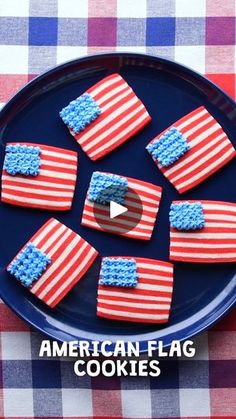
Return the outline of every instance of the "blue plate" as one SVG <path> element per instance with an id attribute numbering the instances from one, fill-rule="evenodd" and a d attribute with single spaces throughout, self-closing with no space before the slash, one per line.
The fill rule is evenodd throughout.
<path id="1" fill-rule="evenodd" d="M 0 139 L 2 144 L 0 151 L 1 168 L 4 155 L 4 145 L 8 140 L 19 141 L 30 141 L 68 148 L 79 152 L 79 176 L 72 210 L 67 213 L 31 210 L 0 203 L 0 266 L 5 267 L 15 255 L 19 249 L 49 217 L 55 217 L 80 234 L 97 248 L 101 255 L 128 255 L 168 260 L 169 233 L 168 210 L 171 201 L 180 197 L 172 186 L 157 169 L 145 149 L 146 144 L 158 133 L 179 118 L 203 104 L 217 119 L 236 146 L 235 129 L 236 105 L 224 92 L 200 75 L 180 65 L 160 58 L 143 55 L 118 53 L 87 57 L 64 64 L 49 71 L 31 82 L 12 98 L 0 113 Z M 100 261 L 98 259 L 83 279 L 54 310 L 48 308 L 8 275 L 4 269 L 0 272 L 0 296 L 17 314 L 33 326 L 53 338 L 63 341 L 82 339 L 97 340 L 109 339 L 115 342 L 118 339 L 140 341 L 140 347 L 143 352 L 147 349 L 147 339 L 162 339 L 166 347 L 175 339 L 183 340 L 206 329 L 222 316 L 234 304 L 236 297 L 236 270 L 234 264 L 204 265 L 177 263 L 175 267 L 174 294 L 170 322 L 166 326 L 148 325 L 105 320 L 96 317 L 96 287 Z M 97 163 L 91 162 L 78 146 L 59 119 L 58 112 L 66 104 L 102 78 L 114 72 L 118 72 L 124 77 L 144 103 L 153 118 L 152 123 L 132 139 Z M 80 223 L 84 200 L 90 177 L 94 170 L 103 170 L 138 178 L 163 186 L 164 191 L 160 209 L 152 240 L 148 242 L 135 241 L 82 227 Z M 235 180 L 236 176 L 236 161 L 231 161 L 228 165 L 198 187 L 182 196 L 187 199 L 210 199 L 236 202 Z"/>

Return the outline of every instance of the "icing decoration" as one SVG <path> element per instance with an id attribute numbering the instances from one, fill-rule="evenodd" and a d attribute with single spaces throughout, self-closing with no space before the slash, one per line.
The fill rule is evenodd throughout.
<path id="1" fill-rule="evenodd" d="M 65 124 L 76 134 L 83 130 L 93 121 L 101 114 L 101 109 L 89 93 L 85 93 L 80 96 L 74 100 L 70 102 L 68 106 L 64 107 L 60 112 L 60 116 Z"/>
<path id="2" fill-rule="evenodd" d="M 182 202 L 178 203 L 172 203 L 170 209 L 170 215 L 169 213 L 170 223 L 171 227 L 175 228 L 179 230 L 193 230 L 202 229 L 205 225 L 205 221 L 203 209 L 201 202 L 196 202 L 192 203 L 186 202 Z"/>
<path id="3" fill-rule="evenodd" d="M 164 168 L 171 165 L 187 152 L 190 148 L 189 144 L 184 136 L 179 130 L 174 127 L 172 127 L 163 135 L 157 140 L 151 143 L 147 147 L 147 149 L 154 159 L 159 161 L 159 162 Z"/>
<path id="4" fill-rule="evenodd" d="M 92 175 L 89 187 L 88 198 L 89 201 L 98 203 L 103 204 L 109 204 L 111 200 L 119 204 L 124 204 L 127 191 L 128 187 L 128 180 L 124 177 L 112 174 L 108 174 L 100 172 L 94 172 Z"/>
<path id="5" fill-rule="evenodd" d="M 16 144 L 12 145 L 6 145 L 6 153 L 4 163 L 4 168 L 8 174 L 14 176 L 18 174 L 28 176 L 38 176 L 40 169 L 40 155 L 41 151 L 39 146 L 31 146 Z"/>
<path id="6" fill-rule="evenodd" d="M 32 283 L 38 279 L 46 269 L 51 262 L 51 258 L 42 251 L 36 247 L 33 243 L 28 243 L 25 248 L 21 251 L 9 266 L 7 270 L 13 275 L 26 287 L 31 287 Z"/>
<path id="7" fill-rule="evenodd" d="M 136 287 L 138 283 L 137 267 L 135 259 L 129 258 L 119 258 L 105 257 L 102 261 L 99 284 L 103 285 L 121 287 Z"/>

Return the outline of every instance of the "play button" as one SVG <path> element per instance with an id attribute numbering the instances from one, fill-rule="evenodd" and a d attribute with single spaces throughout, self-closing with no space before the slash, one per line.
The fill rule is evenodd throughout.
<path id="1" fill-rule="evenodd" d="M 128 211 L 127 207 L 124 206 L 117 203 L 113 201 L 110 201 L 110 217 L 111 219 L 115 218 L 124 213 Z"/>
<path id="2" fill-rule="evenodd" d="M 126 198 L 124 204 L 122 205 L 114 200 L 110 200 L 108 204 L 102 205 L 95 202 L 93 206 L 93 215 L 97 223 L 102 230 L 110 233 L 125 234 L 131 231 L 136 228 L 140 221 L 142 217 L 143 209 L 142 202 L 140 196 L 136 192 L 136 191 L 129 187 L 128 189 Z M 113 188 L 108 187 L 106 193 L 107 196 L 112 196 L 114 192 Z"/>

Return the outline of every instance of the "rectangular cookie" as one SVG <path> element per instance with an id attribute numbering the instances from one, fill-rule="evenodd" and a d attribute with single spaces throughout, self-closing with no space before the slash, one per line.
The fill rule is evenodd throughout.
<path id="1" fill-rule="evenodd" d="M 147 149 L 156 164 L 163 174 L 173 185 L 179 193 L 183 193 L 193 188 L 202 182 L 229 162 L 235 156 L 236 152 L 231 142 L 221 126 L 209 112 L 202 106 L 178 120 L 156 137 L 148 144 Z"/>
<path id="2" fill-rule="evenodd" d="M 104 259 L 109 259 L 112 265 L 114 259 L 131 259 L 136 262 L 137 276 L 137 285 L 133 285 L 134 280 L 133 275 L 133 268 L 130 277 L 133 280 L 129 286 L 119 286 L 105 285 L 100 284 L 104 275 L 102 267 L 100 275 L 98 288 L 97 305 L 97 315 L 104 318 L 131 322 L 152 323 L 168 323 L 172 299 L 173 285 L 173 267 L 172 263 L 151 259 L 135 257 L 130 258 L 121 256 L 123 257 L 115 257 L 103 258 L 102 263 L 103 267 Z M 129 274 L 127 271 L 126 278 L 129 279 Z M 131 269 L 128 266 L 127 270 Z M 109 276 L 112 278 L 112 274 Z"/>
<path id="3" fill-rule="evenodd" d="M 146 126 L 151 120 L 151 118 L 142 102 L 123 78 L 119 74 L 115 73 L 104 78 L 89 89 L 83 94 L 66 106 L 60 113 L 61 118 L 68 128 L 71 134 L 91 160 L 98 160 L 119 146 Z"/>
<path id="4" fill-rule="evenodd" d="M 11 142 L 6 145 L 10 151 L 6 152 L 3 171 L 2 172 L 2 182 L 1 201 L 13 205 L 34 208 L 49 210 L 65 211 L 70 210 L 74 194 L 77 175 L 77 153 L 70 150 L 39 144 L 21 142 L 13 143 Z M 39 163 L 35 172 L 30 169 L 29 158 L 24 156 L 24 152 L 19 153 L 10 153 L 16 146 L 20 146 L 22 150 L 32 147 L 33 149 L 40 148 Z M 20 156 L 17 162 L 13 160 L 14 154 Z M 26 159 L 25 163 L 20 165 L 22 159 Z M 34 160 L 31 164 L 36 165 Z"/>
<path id="5" fill-rule="evenodd" d="M 197 224 L 197 217 L 194 221 L 195 225 L 192 224 L 187 231 L 187 224 L 183 225 L 184 216 L 186 220 L 186 215 L 181 217 L 181 222 L 175 226 L 170 227 L 170 260 L 175 261 L 203 263 L 236 262 L 236 203 L 205 200 L 197 201 L 202 207 L 204 218 L 204 225 L 202 222 L 202 216 L 198 217 L 200 224 Z M 192 204 L 196 203 L 196 201 L 174 201 L 173 204 L 188 203 Z"/>
<path id="6" fill-rule="evenodd" d="M 30 292 L 49 306 L 54 308 L 61 300 L 82 277 L 90 267 L 99 253 L 86 241 L 80 236 L 69 228 L 55 219 L 51 217 L 26 244 L 20 251 L 8 266 L 7 269 L 16 279 L 29 289 Z"/>

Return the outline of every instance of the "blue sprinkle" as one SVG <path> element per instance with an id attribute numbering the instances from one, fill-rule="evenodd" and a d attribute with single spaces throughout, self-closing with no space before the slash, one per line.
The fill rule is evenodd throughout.
<path id="1" fill-rule="evenodd" d="M 200 202 L 191 203 L 187 202 L 183 202 L 179 203 L 175 203 L 171 204 L 169 216 L 170 223 L 171 227 L 175 228 L 179 230 L 191 230 L 202 229 L 205 225 L 205 220 L 203 208 Z"/>
<path id="2" fill-rule="evenodd" d="M 108 204 L 112 201 L 122 205 L 125 203 L 125 198 L 128 188 L 128 182 L 126 178 L 118 175 L 102 173 L 103 172 L 94 172 L 91 178 L 88 194 L 88 201 L 99 203 L 104 205 Z"/>
<path id="3" fill-rule="evenodd" d="M 101 285 L 121 287 L 137 287 L 138 283 L 137 265 L 135 259 L 131 258 L 120 258 L 104 257 L 102 263 L 99 284 Z"/>
<path id="4" fill-rule="evenodd" d="M 190 148 L 190 146 L 183 134 L 176 128 L 172 127 L 163 135 L 158 139 L 149 144 L 146 148 L 152 156 L 154 160 L 156 160 L 164 167 L 170 166 L 172 164 L 176 161 L 187 152 Z"/>
<path id="5" fill-rule="evenodd" d="M 50 257 L 46 255 L 43 251 L 39 250 L 34 244 L 28 243 L 24 250 L 20 252 L 7 269 L 8 273 L 9 272 L 26 287 L 31 287 L 32 283 L 38 279 L 46 269 L 48 265 L 51 261 Z"/>
<path id="6" fill-rule="evenodd" d="M 89 93 L 85 93 L 80 96 L 74 100 L 70 102 L 68 106 L 64 107 L 59 114 L 65 124 L 76 134 L 85 129 L 87 125 L 88 125 L 98 117 L 101 113 L 101 109 Z"/>
<path id="7" fill-rule="evenodd" d="M 6 153 L 4 163 L 4 168 L 7 172 L 9 174 L 13 176 L 17 175 L 17 174 L 29 176 L 29 175 L 34 176 L 38 176 L 40 169 L 40 157 L 41 151 L 39 147 L 16 144 L 14 145 L 6 145 Z"/>

